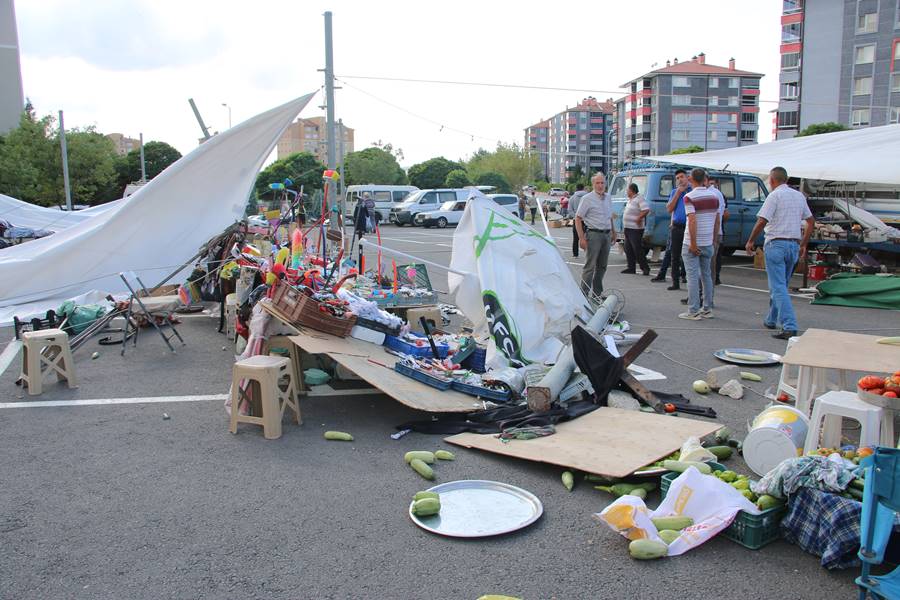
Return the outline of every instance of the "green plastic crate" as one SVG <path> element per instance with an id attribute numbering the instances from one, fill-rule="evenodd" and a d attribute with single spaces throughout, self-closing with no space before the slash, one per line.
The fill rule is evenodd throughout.
<path id="1" fill-rule="evenodd" d="M 787 510 L 787 505 L 781 505 L 764 511 L 757 515 L 750 514 L 740 510 L 731 524 L 722 533 L 725 537 L 749 549 L 756 550 L 780 538 L 780 523 Z M 665 498 L 670 485 L 681 473 L 669 472 L 661 477 L 660 488 L 662 498 Z M 714 470 L 726 470 L 723 465 L 716 463 L 709 463 Z"/>

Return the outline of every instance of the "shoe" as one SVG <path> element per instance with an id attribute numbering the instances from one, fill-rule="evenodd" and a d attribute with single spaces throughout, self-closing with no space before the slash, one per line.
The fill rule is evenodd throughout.
<path id="1" fill-rule="evenodd" d="M 621 273 L 624 274 L 636 274 L 636 271 L 634 270 L 630 270 L 626 268 L 626 269 L 623 270 L 619 272 Z"/>
<path id="2" fill-rule="evenodd" d="M 655 282 L 665 282 L 666 280 L 665 276 L 660 276 L 658 275 L 650 279 L 650 281 Z"/>
<path id="3" fill-rule="evenodd" d="M 643 277 L 644 276 L 649 276 L 650 274 L 650 270 L 642 272 Z"/>
<path id="4" fill-rule="evenodd" d="M 680 283 L 687 283 L 687 281 L 686 277 L 681 277 L 680 281 L 682 282 Z"/>
<path id="5" fill-rule="evenodd" d="M 714 285 L 721 285 L 721 280 L 717 278 L 714 283 Z"/>
<path id="6" fill-rule="evenodd" d="M 777 333 L 772 335 L 773 338 L 784 340 L 788 340 L 792 337 L 797 336 L 797 331 L 787 330 L 782 330 Z"/>
<path id="7" fill-rule="evenodd" d="M 676 284 L 675 284 L 668 286 L 666 289 L 670 291 L 679 290 L 680 288 L 680 286 Z"/>
<path id="8" fill-rule="evenodd" d="M 693 313 L 689 312 L 679 313 L 678 318 L 688 320 L 692 320 L 697 321 L 702 319 L 701 312 Z"/>
<path id="9" fill-rule="evenodd" d="M 689 300 L 688 298 L 683 298 L 679 301 L 684 305 L 687 305 Z"/>
<path id="10" fill-rule="evenodd" d="M 772 330 L 776 329 L 776 325 L 775 324 L 771 324 L 764 322 L 763 324 L 767 329 L 771 329 Z"/>
<path id="11" fill-rule="evenodd" d="M 701 309 L 699 313 L 703 319 L 710 319 L 714 318 L 714 316 L 711 308 L 707 308 L 705 309 Z"/>

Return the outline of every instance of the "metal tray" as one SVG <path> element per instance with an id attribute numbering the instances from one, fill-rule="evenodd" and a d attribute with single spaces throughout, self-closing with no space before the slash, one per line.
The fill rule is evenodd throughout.
<path id="1" fill-rule="evenodd" d="M 781 355 L 765 351 L 742 348 L 726 348 L 715 351 L 713 355 L 720 360 L 730 363 L 744 365 L 750 365 L 763 366 L 776 364 L 780 364 L 781 360 Z M 758 356 L 765 360 L 760 361 L 747 361 L 726 356 L 726 352 L 745 354 L 750 354 Z"/>
<path id="2" fill-rule="evenodd" d="M 543 506 L 538 498 L 526 490 L 504 483 L 482 480 L 462 480 L 437 485 L 427 490 L 440 494 L 441 510 L 438 515 L 419 517 L 412 514 L 412 502 L 409 507 L 409 516 L 416 525 L 430 532 L 449 537 L 472 538 L 500 535 L 526 527 L 536 521 L 543 513 Z"/>

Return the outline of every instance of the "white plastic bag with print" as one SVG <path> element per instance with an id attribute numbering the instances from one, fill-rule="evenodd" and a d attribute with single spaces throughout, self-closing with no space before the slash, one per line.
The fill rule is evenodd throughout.
<path id="1" fill-rule="evenodd" d="M 630 540 L 647 538 L 653 540 L 662 541 L 650 518 L 673 516 L 684 516 L 693 518 L 693 525 L 681 531 L 681 535 L 668 546 L 668 556 L 677 556 L 707 541 L 729 526 L 740 509 L 756 515 L 761 512 L 736 489 L 714 477 L 701 474 L 696 468 L 691 467 L 672 482 L 665 498 L 656 510 L 649 511 L 641 498 L 634 496 L 622 496 L 599 513 L 595 517 Z"/>

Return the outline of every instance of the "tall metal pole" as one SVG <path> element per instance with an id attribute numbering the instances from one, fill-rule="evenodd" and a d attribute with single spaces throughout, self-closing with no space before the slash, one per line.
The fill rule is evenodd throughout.
<path id="1" fill-rule="evenodd" d="M 67 211 L 73 211 L 68 168 L 67 149 L 66 138 L 64 123 L 63 111 L 59 110 L 59 131 L 61 150 L 64 185 L 66 203 Z"/>
<path id="2" fill-rule="evenodd" d="M 145 159 L 144 151 L 143 134 L 141 133 L 139 134 L 140 152 L 141 178 L 141 182 L 146 182 L 146 178 Z"/>
<path id="3" fill-rule="evenodd" d="M 334 76 L 333 53 L 332 26 L 332 13 L 328 11 L 324 13 L 325 25 L 325 57 L 326 61 L 325 68 L 326 106 L 327 148 L 327 165 L 329 169 L 334 169 L 336 165 L 335 154 L 335 131 L 334 108 Z"/>

